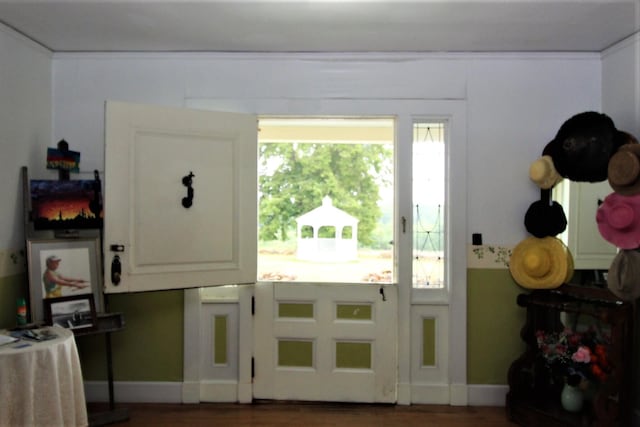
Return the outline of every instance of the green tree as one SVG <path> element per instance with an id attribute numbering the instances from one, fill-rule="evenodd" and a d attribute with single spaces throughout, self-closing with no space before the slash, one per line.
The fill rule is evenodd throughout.
<path id="1" fill-rule="evenodd" d="M 336 207 L 359 219 L 358 228 L 358 242 L 364 246 L 371 244 L 374 230 L 381 214 L 378 204 L 380 184 L 388 183 L 391 172 L 392 158 L 392 151 L 389 146 L 373 144 L 315 144 L 265 143 L 259 145 L 261 170 L 259 182 L 260 239 L 264 241 L 275 240 L 285 241 L 295 235 L 295 218 L 321 205 L 323 197 L 329 196 Z"/>

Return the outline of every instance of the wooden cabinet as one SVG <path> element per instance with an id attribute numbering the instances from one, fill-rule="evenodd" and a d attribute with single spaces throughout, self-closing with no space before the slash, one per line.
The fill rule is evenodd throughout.
<path id="1" fill-rule="evenodd" d="M 558 236 L 569 247 L 574 259 L 575 269 L 594 270 L 607 270 L 616 254 L 617 248 L 602 237 L 599 232 L 596 221 L 596 212 L 600 202 L 613 191 L 606 180 L 598 183 L 578 182 L 569 181 L 565 179 L 553 188 L 553 198 L 563 206 L 568 222 L 566 231 Z"/>
<path id="2" fill-rule="evenodd" d="M 526 351 L 510 367 L 508 374 L 509 390 L 506 400 L 507 413 L 510 419 L 522 426 L 569 427 L 573 426 L 604 427 L 626 427 L 631 425 L 631 408 L 633 332 L 633 308 L 631 304 L 617 300 L 607 289 L 570 285 L 564 285 L 556 290 L 538 290 L 518 296 L 517 304 L 527 310 L 526 322 L 520 334 L 527 346 Z M 565 412 L 560 403 L 561 385 L 548 368 L 538 348 L 536 331 L 558 332 L 567 327 L 571 328 L 578 320 L 582 325 L 587 324 L 607 329 L 610 339 L 607 356 L 613 370 L 604 382 L 593 388 L 593 394 L 579 413 Z"/>

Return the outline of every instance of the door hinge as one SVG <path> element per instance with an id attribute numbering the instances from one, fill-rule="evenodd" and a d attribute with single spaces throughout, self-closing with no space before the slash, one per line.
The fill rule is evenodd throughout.
<path id="1" fill-rule="evenodd" d="M 255 298 L 253 295 L 251 298 L 251 314 L 254 315 L 255 315 Z"/>
<path id="2" fill-rule="evenodd" d="M 255 359 L 253 356 L 251 359 L 251 377 L 252 379 L 255 378 Z"/>

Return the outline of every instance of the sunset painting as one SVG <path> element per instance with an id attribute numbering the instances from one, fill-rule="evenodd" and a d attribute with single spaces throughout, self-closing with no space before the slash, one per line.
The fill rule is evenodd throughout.
<path id="1" fill-rule="evenodd" d="M 30 185 L 32 217 L 35 230 L 86 229 L 101 228 L 103 215 L 100 181 L 90 180 L 71 180 L 67 181 L 49 180 L 31 180 Z"/>

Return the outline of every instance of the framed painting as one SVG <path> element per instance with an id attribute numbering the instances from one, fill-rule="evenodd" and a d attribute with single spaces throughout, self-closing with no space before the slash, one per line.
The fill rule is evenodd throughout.
<path id="1" fill-rule="evenodd" d="M 99 312 L 103 312 L 103 288 L 101 278 L 101 267 L 99 239 L 94 238 L 58 239 L 27 239 L 27 256 L 28 266 L 31 321 L 37 323 L 45 320 L 44 311 L 44 301 L 57 298 L 92 295 L 94 303 L 94 309 Z"/>
<path id="2" fill-rule="evenodd" d="M 81 295 L 44 299 L 44 311 L 46 323 L 50 325 L 57 325 L 66 328 L 81 331 L 88 331 L 96 328 L 97 318 L 93 295 L 91 294 Z"/>
<path id="3" fill-rule="evenodd" d="M 53 180 L 30 180 L 30 191 L 31 214 L 35 230 L 60 230 L 83 229 L 98 229 L 102 227 L 103 221 L 103 212 L 101 184 L 99 180 L 69 180 L 65 181 Z"/>

